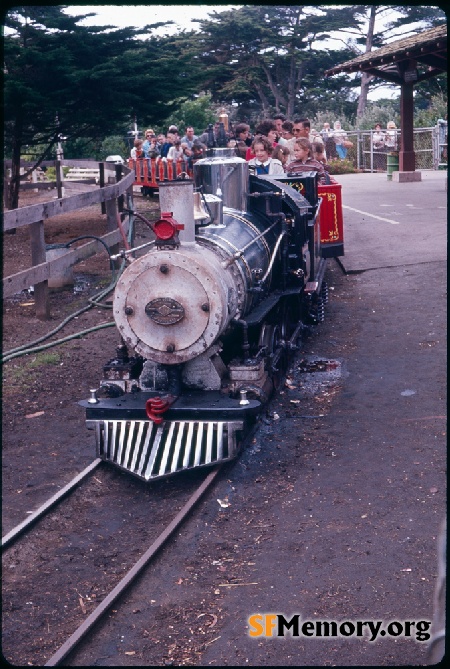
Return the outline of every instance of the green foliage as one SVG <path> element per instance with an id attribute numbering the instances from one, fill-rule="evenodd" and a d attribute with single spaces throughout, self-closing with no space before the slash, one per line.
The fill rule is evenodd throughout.
<path id="1" fill-rule="evenodd" d="M 129 151 L 125 141 L 123 137 L 116 135 L 105 138 L 102 143 L 100 149 L 100 155 L 95 156 L 97 160 L 103 160 L 109 155 L 119 155 L 124 158 L 128 158 Z"/>
<path id="2" fill-rule="evenodd" d="M 349 100 L 344 93 L 351 90 L 352 84 L 347 81 L 327 81 L 323 87 L 324 70 L 336 63 L 335 52 L 325 49 L 318 49 L 313 47 L 327 37 L 330 29 L 336 30 L 355 23 L 353 8 L 342 10 L 318 8 L 315 12 L 304 6 L 260 6 L 250 5 L 224 12 L 210 20 L 201 22 L 201 39 L 196 38 L 198 59 L 204 65 L 203 88 L 211 92 L 213 100 L 241 103 L 256 102 L 260 105 L 262 117 L 282 110 L 290 118 L 297 114 L 312 113 L 327 106 L 328 101 L 333 106 L 337 97 L 337 107 L 349 106 Z M 340 57 L 349 58 L 354 52 L 344 50 L 340 52 Z"/>
<path id="3" fill-rule="evenodd" d="M 56 168 L 54 167 L 49 166 L 46 170 L 45 175 L 47 180 L 50 181 L 56 181 Z M 70 167 L 63 167 L 63 173 L 64 177 L 69 173 Z"/>
<path id="4" fill-rule="evenodd" d="M 417 110 L 414 116 L 414 123 L 415 127 L 432 127 L 436 125 L 439 118 L 443 119 L 447 119 L 448 111 L 448 103 L 447 96 L 443 94 L 439 94 L 432 97 L 430 105 L 426 110 Z"/>
<path id="5" fill-rule="evenodd" d="M 387 125 L 387 121 L 394 121 L 394 122 L 398 128 L 400 125 L 400 118 L 399 101 L 385 100 L 379 100 L 375 102 L 368 101 L 363 116 L 357 119 L 356 124 L 356 128 L 362 130 L 368 130 L 373 129 L 376 123 L 380 123 L 384 129 Z"/>
<path id="6" fill-rule="evenodd" d="M 176 111 L 170 114 L 166 122 L 166 126 L 165 131 L 172 124 L 176 125 L 180 133 L 184 134 L 187 126 L 192 126 L 196 134 L 201 134 L 207 128 L 208 124 L 213 123 L 217 120 L 217 115 L 212 105 L 211 96 L 203 94 L 193 99 L 179 101 Z"/>

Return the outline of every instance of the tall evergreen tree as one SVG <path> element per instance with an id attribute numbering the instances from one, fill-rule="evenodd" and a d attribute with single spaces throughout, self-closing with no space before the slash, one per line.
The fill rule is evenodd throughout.
<path id="1" fill-rule="evenodd" d="M 64 13 L 65 6 L 49 7 L 18 6 L 6 14 L 4 48 L 4 87 L 5 151 L 13 160 L 10 200 L 13 208 L 17 206 L 20 174 L 20 158 L 24 146 L 43 146 L 36 164 L 51 156 L 60 135 L 72 138 L 88 137 L 100 140 L 121 130 L 126 119 L 136 115 L 156 120 L 169 114 L 175 97 L 195 92 L 195 78 L 189 79 L 189 63 L 183 63 L 183 57 L 173 40 L 152 38 L 152 30 L 160 23 L 139 28 L 87 27 L 77 25 L 83 17 L 71 17 Z M 136 35 L 147 32 L 149 36 L 146 41 L 136 39 Z M 168 81 L 173 82 L 177 92 L 167 85 Z"/>

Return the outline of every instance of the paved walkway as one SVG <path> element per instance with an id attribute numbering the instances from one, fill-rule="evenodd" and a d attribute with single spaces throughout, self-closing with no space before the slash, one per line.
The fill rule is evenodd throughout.
<path id="1" fill-rule="evenodd" d="M 343 262 L 346 271 L 354 271 L 436 260 L 446 260 L 447 246 L 447 171 L 423 171 L 421 182 L 409 183 L 399 183 L 387 180 L 387 174 L 369 174 L 347 175 L 336 177 L 343 187 L 343 196 L 345 231 L 345 258 Z"/>
<path id="2" fill-rule="evenodd" d="M 327 276 L 331 286 L 328 317 L 305 352 L 325 358 L 341 360 L 347 372 L 338 395 L 323 396 L 319 407 L 325 409 L 322 422 L 309 420 L 312 416 L 297 416 L 291 399 L 299 414 L 310 413 L 296 398 L 302 398 L 302 378 L 294 372 L 295 390 L 285 390 L 274 403 L 280 418 L 242 459 L 230 478 L 230 486 L 218 490 L 218 497 L 228 494 L 231 504 L 226 533 L 234 532 L 236 552 L 244 539 L 243 527 L 256 523 L 254 547 L 240 552 L 253 566 L 246 579 L 251 585 L 227 593 L 219 605 L 227 613 L 219 638 L 202 657 L 201 665 L 294 666 L 381 666 L 422 665 L 426 660 L 426 646 L 412 639 L 383 637 L 375 643 L 353 638 L 249 639 L 245 627 L 246 615 L 267 612 L 301 615 L 302 620 L 345 620 L 414 621 L 431 619 L 437 568 L 437 534 L 446 509 L 446 172 L 426 172 L 421 183 L 403 184 L 388 182 L 385 174 L 345 175 L 339 179 L 343 186 L 346 255 L 342 260 L 346 275 L 332 262 Z M 248 521 L 243 520 L 242 505 L 248 510 Z M 277 488 L 277 479 L 287 486 Z"/>

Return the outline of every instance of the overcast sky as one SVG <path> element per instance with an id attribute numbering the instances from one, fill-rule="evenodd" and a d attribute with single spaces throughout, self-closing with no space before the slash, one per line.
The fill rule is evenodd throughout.
<path id="1" fill-rule="evenodd" d="M 147 5 L 79 5 L 68 6 L 65 11 L 69 14 L 74 16 L 82 14 L 94 13 L 97 15 L 83 21 L 82 25 L 110 25 L 118 27 L 137 27 L 153 23 L 171 20 L 175 22 L 173 26 L 159 29 L 155 32 L 160 35 L 177 33 L 180 29 L 193 30 L 199 28 L 194 19 L 200 20 L 207 19 L 209 14 L 215 11 L 219 12 L 228 10 L 243 5 L 199 5 L 195 4 L 179 5 Z M 383 86 L 369 93 L 368 99 L 374 101 L 381 98 L 397 98 L 400 94 L 399 86 L 392 89 Z"/>
<path id="2" fill-rule="evenodd" d="M 148 5 L 128 5 L 124 6 L 116 5 L 97 5 L 69 6 L 65 11 L 72 15 L 76 15 L 94 12 L 98 15 L 85 20 L 82 25 L 111 25 L 119 27 L 135 27 L 158 22 L 171 20 L 176 23 L 172 26 L 157 30 L 158 34 L 173 34 L 181 29 L 192 30 L 198 27 L 194 20 L 200 20 L 207 19 L 209 14 L 215 11 L 223 11 L 231 9 L 234 5 Z"/>

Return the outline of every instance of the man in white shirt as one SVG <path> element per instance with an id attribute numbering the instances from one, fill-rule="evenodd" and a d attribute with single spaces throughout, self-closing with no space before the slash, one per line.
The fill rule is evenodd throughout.
<path id="1" fill-rule="evenodd" d="M 191 126 L 187 126 L 185 135 L 181 138 L 181 142 L 187 144 L 188 148 L 191 149 L 194 142 L 194 141 L 199 138 L 194 134 L 194 128 Z"/>

